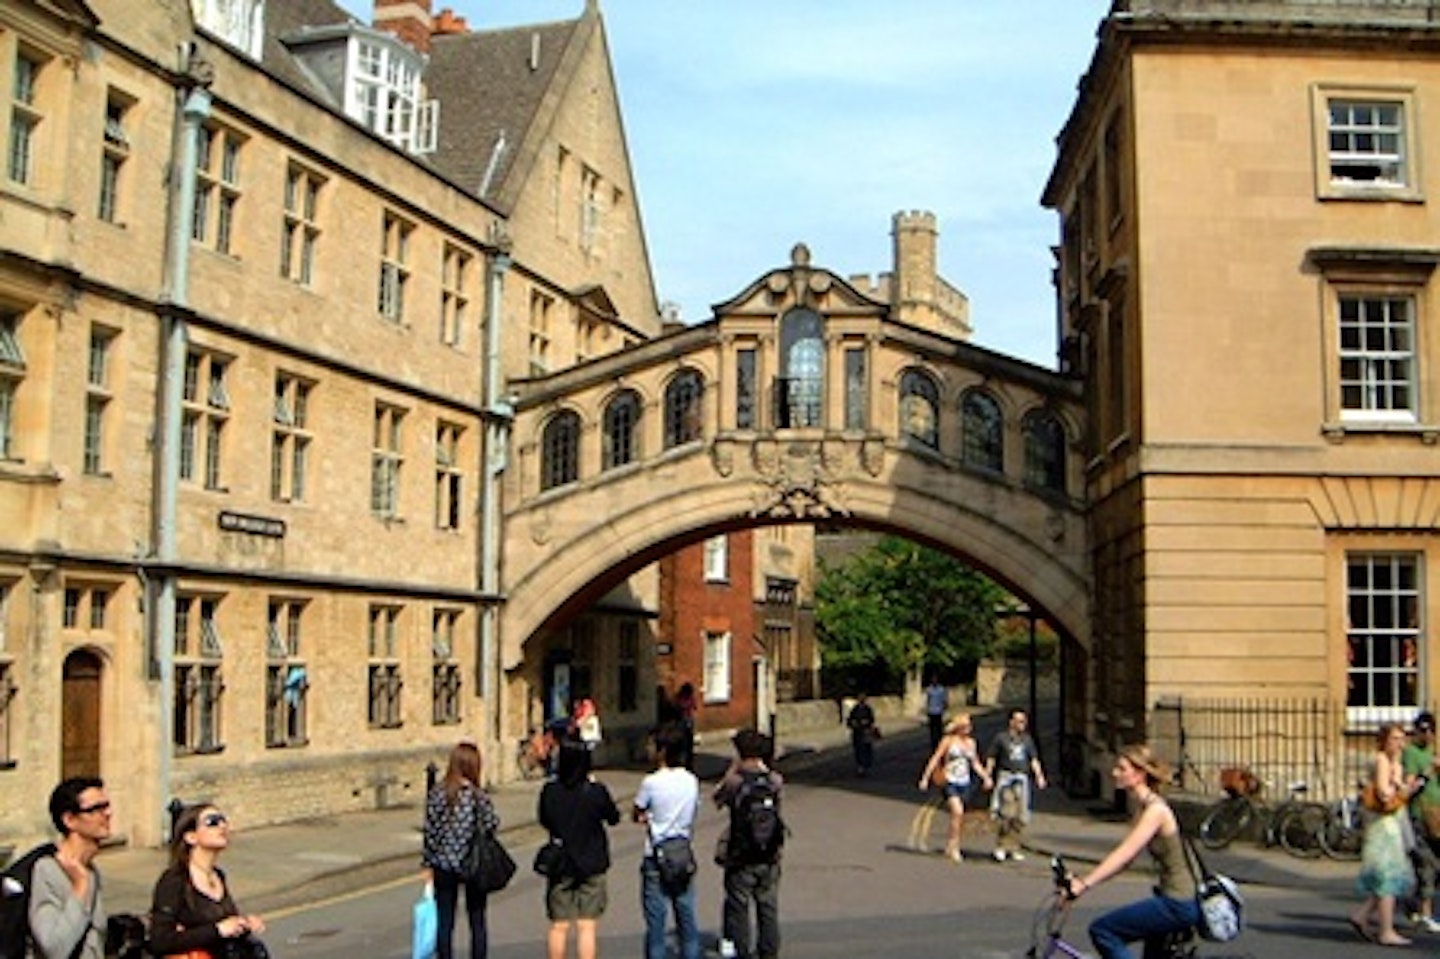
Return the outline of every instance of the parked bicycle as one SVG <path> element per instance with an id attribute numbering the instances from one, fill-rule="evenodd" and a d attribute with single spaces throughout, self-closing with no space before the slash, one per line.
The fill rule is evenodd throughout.
<path id="1" fill-rule="evenodd" d="M 1060 956 L 1069 959 L 1088 959 L 1089 954 L 1063 938 L 1063 931 L 1073 900 L 1069 893 L 1070 873 L 1061 856 L 1052 856 L 1051 865 L 1054 889 L 1038 907 L 1032 927 L 1031 944 L 1025 955 L 1029 959 L 1055 959 Z M 1167 936 L 1157 959 L 1197 959 L 1194 930 Z"/>
<path id="2" fill-rule="evenodd" d="M 1363 840 L 1363 826 L 1358 788 L 1356 793 L 1341 798 L 1330 804 L 1327 809 L 1325 826 L 1320 835 L 1321 845 L 1326 855 L 1337 860 L 1360 860 Z"/>
<path id="3" fill-rule="evenodd" d="M 1270 807 L 1259 795 L 1262 789 L 1260 781 L 1246 770 L 1232 768 L 1221 771 L 1221 783 L 1228 795 L 1213 806 L 1200 823 L 1199 836 L 1205 847 L 1214 850 L 1222 849 L 1247 830 L 1258 816 L 1263 818 L 1262 843 L 1267 846 L 1277 845 L 1298 858 L 1314 859 L 1326 852 L 1323 840 L 1331 814 L 1324 804 L 1303 799 L 1308 790 L 1307 782 L 1299 781 L 1288 784 L 1289 797 L 1276 807 Z"/>
<path id="4" fill-rule="evenodd" d="M 519 739 L 517 744 L 516 761 L 517 770 L 521 779 L 526 780 L 543 777 L 548 773 L 550 756 L 554 743 L 553 736 L 542 727 L 533 728 L 524 736 Z"/>

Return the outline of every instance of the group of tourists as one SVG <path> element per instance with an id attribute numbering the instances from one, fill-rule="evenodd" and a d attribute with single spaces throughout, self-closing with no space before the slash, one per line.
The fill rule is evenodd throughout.
<path id="1" fill-rule="evenodd" d="M 259 937 L 267 927 L 261 917 L 240 912 L 218 861 L 230 842 L 229 818 L 213 804 L 197 804 L 182 808 L 172 823 L 169 862 L 155 884 L 148 926 L 137 917 L 108 917 L 95 856 L 111 832 L 112 806 L 101 778 L 73 777 L 58 784 L 49 798 L 49 812 L 60 841 L 35 848 L 6 869 L 5 895 L 25 907 L 22 927 L 4 931 L 34 959 L 102 959 L 106 956 L 139 954 L 142 947 L 154 955 L 224 959 L 267 959 L 268 951 Z M 135 934 L 128 943 L 106 942 L 117 928 Z"/>
<path id="2" fill-rule="evenodd" d="M 554 772 L 538 796 L 538 819 L 548 838 L 535 867 L 545 875 L 544 908 L 548 920 L 547 951 L 548 959 L 565 959 L 573 939 L 577 959 L 595 959 L 599 922 L 608 907 L 608 874 L 612 865 L 607 829 L 620 823 L 621 812 L 608 788 L 592 774 L 592 750 L 578 738 L 562 738 L 555 749 Z M 778 810 L 783 778 L 771 768 L 773 741 L 751 728 L 734 735 L 735 757 L 711 795 L 715 804 L 730 813 L 713 858 L 724 871 L 721 956 L 772 959 L 780 951 L 779 914 L 780 854 L 786 832 Z M 639 871 L 647 959 L 665 959 L 668 921 L 673 914 L 681 959 L 699 959 L 701 953 L 694 878 L 698 859 L 692 842 L 700 801 L 700 781 L 686 765 L 692 760 L 693 732 L 682 720 L 661 724 L 651 735 L 656 768 L 640 782 L 629 817 L 646 831 Z M 433 886 L 438 918 L 436 959 L 452 959 L 458 892 L 463 888 L 471 935 L 471 959 L 482 959 L 487 955 L 486 891 L 478 876 L 467 874 L 466 850 L 476 832 L 493 834 L 500 826 L 492 803 L 480 785 L 478 749 L 465 742 L 453 748 L 446 776 L 429 792 L 422 859 Z"/>

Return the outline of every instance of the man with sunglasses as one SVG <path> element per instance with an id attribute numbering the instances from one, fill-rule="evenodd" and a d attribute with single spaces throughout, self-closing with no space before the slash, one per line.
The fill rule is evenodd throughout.
<path id="1" fill-rule="evenodd" d="M 1425 778 L 1425 786 L 1412 794 L 1409 807 L 1416 840 L 1410 853 L 1417 877 L 1416 899 L 1409 917 L 1416 927 L 1430 933 L 1440 932 L 1440 924 L 1433 916 L 1432 906 L 1436 885 L 1437 869 L 1440 865 L 1440 777 L 1437 773 L 1435 751 L 1436 720 L 1432 713 L 1423 710 L 1415 718 L 1411 739 L 1402 753 L 1402 765 L 1405 777 L 1416 776 Z"/>
<path id="2" fill-rule="evenodd" d="M 28 913 L 29 929 L 37 959 L 103 959 L 106 922 L 99 873 L 93 862 L 101 843 L 111 835 L 111 806 L 100 778 L 78 777 L 63 781 L 52 791 L 49 806 L 52 821 L 61 835 L 54 855 L 39 859 L 34 867 Z"/>

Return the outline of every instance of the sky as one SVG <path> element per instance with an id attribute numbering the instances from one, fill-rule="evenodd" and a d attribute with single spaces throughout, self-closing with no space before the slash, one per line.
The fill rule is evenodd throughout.
<path id="1" fill-rule="evenodd" d="M 1071 109 L 1107 0 L 600 0 L 621 101 L 634 175 L 658 296 L 679 305 L 683 320 L 696 323 L 770 269 L 787 265 L 795 242 L 808 244 L 814 264 L 845 276 L 891 269 L 891 217 L 899 210 L 928 210 L 937 215 L 939 272 L 970 298 L 975 343 L 1052 368 L 1055 364 L 1055 300 L 1050 278 L 1059 220 L 1038 201 L 1055 157 L 1055 139 Z M 583 10 L 584 0 L 432 0 L 436 12 L 449 5 L 475 29 L 572 18 Z M 369 21 L 370 0 L 340 0 L 350 12 Z"/>

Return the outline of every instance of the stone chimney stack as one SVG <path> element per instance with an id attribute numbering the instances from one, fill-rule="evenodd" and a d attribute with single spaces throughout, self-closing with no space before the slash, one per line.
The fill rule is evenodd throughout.
<path id="1" fill-rule="evenodd" d="M 428 56 L 433 25 L 431 0 L 374 0 L 374 16 L 373 25 L 378 29 L 394 34 L 421 53 Z"/>
<path id="2" fill-rule="evenodd" d="M 893 231 L 894 281 L 891 291 L 892 308 L 900 319 L 921 326 L 931 327 L 935 321 L 938 287 L 937 264 L 937 227 L 935 214 L 924 211 L 903 211 L 893 215 Z"/>

